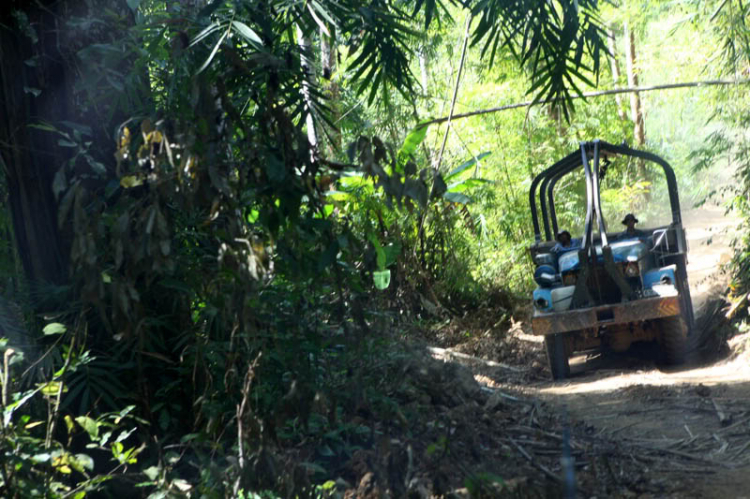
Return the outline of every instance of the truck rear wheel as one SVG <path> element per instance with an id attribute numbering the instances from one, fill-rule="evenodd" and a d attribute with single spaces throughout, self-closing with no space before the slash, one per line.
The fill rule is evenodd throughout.
<path id="1" fill-rule="evenodd" d="M 662 349 L 663 359 L 666 364 L 673 365 L 684 364 L 687 351 L 687 335 L 688 329 L 682 316 L 674 316 L 661 319 L 658 324 L 659 330 L 659 342 Z"/>
<path id="2" fill-rule="evenodd" d="M 570 368 L 568 354 L 565 342 L 565 335 L 561 333 L 546 335 L 544 339 L 548 362 L 553 380 L 567 379 L 570 375 Z"/>

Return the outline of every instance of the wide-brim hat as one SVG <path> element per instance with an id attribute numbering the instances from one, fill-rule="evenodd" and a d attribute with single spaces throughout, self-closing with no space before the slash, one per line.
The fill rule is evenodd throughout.
<path id="1" fill-rule="evenodd" d="M 569 239 L 572 239 L 572 237 L 570 233 L 566 230 L 561 230 L 563 231 L 559 231 L 556 236 L 556 240 L 560 241 L 562 235 L 567 235 Z"/>
<path id="2" fill-rule="evenodd" d="M 631 213 L 628 213 L 624 218 L 621 223 L 624 225 L 627 225 L 627 222 L 632 219 L 635 223 L 639 223 L 638 219 Z"/>

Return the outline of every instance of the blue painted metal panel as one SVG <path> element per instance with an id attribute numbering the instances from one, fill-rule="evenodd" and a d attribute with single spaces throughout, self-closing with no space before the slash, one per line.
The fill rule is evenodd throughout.
<path id="1" fill-rule="evenodd" d="M 534 290 L 533 295 L 534 306 L 537 310 L 544 311 L 553 311 L 552 303 L 551 288 L 538 288 Z M 546 303 L 546 305 L 542 306 L 541 303 L 542 302 Z"/>
<path id="2" fill-rule="evenodd" d="M 630 262 L 636 262 L 645 257 L 647 253 L 647 248 L 644 243 L 636 239 L 632 240 L 617 242 L 610 245 L 615 263 Z M 557 262 L 561 273 L 577 270 L 579 267 L 579 259 L 577 250 L 562 254 Z M 603 262 L 600 244 L 596 249 L 599 262 Z"/>
<path id="3" fill-rule="evenodd" d="M 676 266 L 672 265 L 661 268 L 652 270 L 644 274 L 643 279 L 644 289 L 650 289 L 656 284 L 675 284 L 675 272 Z"/>

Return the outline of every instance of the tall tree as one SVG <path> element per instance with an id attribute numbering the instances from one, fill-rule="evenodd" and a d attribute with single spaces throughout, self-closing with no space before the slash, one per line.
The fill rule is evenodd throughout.
<path id="1" fill-rule="evenodd" d="M 607 31 L 607 35 L 608 47 L 610 52 L 610 56 L 609 60 L 610 64 L 610 68 L 615 89 L 620 87 L 621 74 L 618 54 L 617 47 L 615 30 L 611 27 Z M 615 97 L 618 115 L 623 122 L 628 119 L 622 104 L 622 96 L 616 93 Z"/>
<path id="2" fill-rule="evenodd" d="M 333 123 L 337 123 L 341 116 L 341 105 L 339 101 L 341 93 L 341 90 L 336 73 L 338 64 L 337 58 L 338 54 L 336 35 L 336 29 L 332 26 L 328 26 L 322 25 L 319 32 L 320 40 L 321 76 L 323 80 L 323 86 L 327 93 L 327 99 L 330 103 L 331 119 Z M 330 133 L 328 137 L 330 142 L 329 156 L 334 157 L 336 151 L 341 150 L 341 134 L 337 126 Z"/>
<path id="3" fill-rule="evenodd" d="M 427 95 L 429 91 L 429 80 L 430 76 L 429 69 L 429 64 L 427 56 L 427 49 L 424 45 L 419 48 L 418 52 L 418 56 L 419 60 L 422 92 Z"/>
<path id="4" fill-rule="evenodd" d="M 624 24 L 624 29 L 626 41 L 626 60 L 628 85 L 633 88 L 639 85 L 636 51 L 635 36 L 631 25 L 626 20 Z M 645 146 L 645 127 L 640 96 L 639 92 L 632 92 L 630 96 L 631 118 L 634 124 L 634 138 L 636 146 L 641 147 Z M 638 164 L 639 178 L 645 178 L 645 162 L 639 159 Z"/>
<path id="5" fill-rule="evenodd" d="M 0 20 L 4 27 L 0 33 L 0 159 L 9 187 L 9 198 L 16 241 L 27 278 L 33 283 L 61 283 L 67 278 L 68 238 L 61 236 L 58 225 L 56 196 L 66 187 L 65 175 L 57 176 L 59 168 L 70 162 L 75 173 L 90 177 L 106 174 L 106 164 L 111 156 L 115 123 L 124 115 L 118 104 L 123 98 L 104 100 L 93 82 L 94 74 L 81 72 L 81 58 L 87 48 L 113 40 L 134 18 L 125 1 L 87 0 L 68 1 L 6 2 L 0 9 Z M 76 142 L 91 144 L 85 156 L 76 156 Z M 60 127 L 60 131 L 69 134 L 68 138 L 53 131 L 53 127 Z M 124 73 L 108 75 L 113 79 L 124 77 Z M 102 56 L 89 50 L 90 57 Z"/>

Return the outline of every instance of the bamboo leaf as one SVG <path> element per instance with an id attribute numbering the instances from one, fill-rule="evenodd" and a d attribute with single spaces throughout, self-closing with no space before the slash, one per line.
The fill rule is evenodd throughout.
<path id="1" fill-rule="evenodd" d="M 443 198 L 448 201 L 457 203 L 465 205 L 471 203 L 472 199 L 468 196 L 464 194 L 456 192 L 447 192 L 443 194 Z"/>
<path id="2" fill-rule="evenodd" d="M 44 327 L 43 332 L 45 336 L 53 335 L 62 334 L 66 332 L 66 325 L 59 323 L 50 323 Z"/>
<path id="3" fill-rule="evenodd" d="M 318 3 L 313 0 L 307 3 L 307 7 L 310 14 L 314 21 L 318 26 L 322 33 L 331 38 L 331 34 L 324 22 L 318 17 L 318 13 L 319 14 L 327 19 L 331 24 L 335 24 L 323 7 Z"/>
<path id="4" fill-rule="evenodd" d="M 418 147 L 425 139 L 429 126 L 427 125 L 419 125 L 411 130 L 397 154 L 397 169 L 399 173 L 403 173 L 406 164 L 414 155 Z"/>
<path id="5" fill-rule="evenodd" d="M 444 179 L 446 182 L 459 175 L 459 174 L 475 165 L 479 161 L 480 161 L 491 154 L 490 150 L 482 153 L 477 156 L 472 158 L 461 165 L 446 175 Z"/>
<path id="6" fill-rule="evenodd" d="M 191 47 L 198 43 L 215 31 L 221 28 L 221 25 L 217 23 L 212 23 L 201 31 L 190 43 L 189 47 Z"/>
<path id="7" fill-rule="evenodd" d="M 235 31 L 252 44 L 258 46 L 264 45 L 261 39 L 250 27 L 243 23 L 239 21 L 232 21 L 232 24 Z"/>
<path id="8" fill-rule="evenodd" d="M 459 192 L 485 184 L 490 184 L 493 182 L 487 179 L 473 178 L 469 178 L 448 185 L 448 192 Z"/>
<path id="9" fill-rule="evenodd" d="M 196 74 L 199 74 L 205 70 L 213 59 L 228 33 L 228 29 L 221 36 L 208 57 L 201 67 L 199 69 Z"/>

